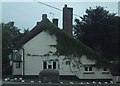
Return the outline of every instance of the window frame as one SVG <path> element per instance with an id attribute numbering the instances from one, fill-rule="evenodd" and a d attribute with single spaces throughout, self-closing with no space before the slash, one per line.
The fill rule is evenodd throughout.
<path id="1" fill-rule="evenodd" d="M 57 62 L 53 61 L 53 69 L 56 69 L 57 67 Z M 55 64 L 55 65 L 54 66 L 54 64 Z"/>
<path id="2" fill-rule="evenodd" d="M 45 60 L 43 61 L 43 69 L 57 69 L 57 61 L 50 61 L 50 60 Z M 47 64 L 45 65 L 45 63 Z M 50 66 L 52 66 L 50 67 Z M 46 67 L 45 66 L 46 66 Z"/>
<path id="3" fill-rule="evenodd" d="M 109 74 L 108 68 L 106 67 L 105 66 L 102 70 L 102 74 Z M 105 69 L 107 70 L 104 70 Z"/>
<path id="4" fill-rule="evenodd" d="M 108 72 L 108 68 L 104 67 L 103 70 L 104 72 Z"/>
<path id="5" fill-rule="evenodd" d="M 84 69 L 85 72 L 89 72 L 93 71 L 93 68 L 90 66 L 85 66 Z"/>
<path id="6" fill-rule="evenodd" d="M 47 62 L 45 61 L 43 61 L 43 69 L 47 69 Z"/>
<path id="7" fill-rule="evenodd" d="M 91 66 L 84 66 L 84 72 L 82 73 L 87 74 L 94 74 L 93 67 Z"/>
<path id="8" fill-rule="evenodd" d="M 20 62 L 16 62 L 15 66 L 16 64 L 16 68 L 20 68 L 21 67 L 21 63 Z"/>

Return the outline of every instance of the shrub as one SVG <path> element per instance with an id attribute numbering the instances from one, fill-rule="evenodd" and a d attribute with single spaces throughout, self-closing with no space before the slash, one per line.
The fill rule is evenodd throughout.
<path id="1" fill-rule="evenodd" d="M 42 70 L 39 74 L 39 80 L 40 78 L 41 82 L 46 83 L 51 82 L 56 83 L 54 82 L 59 82 L 59 71 L 54 69 L 46 69 Z"/>

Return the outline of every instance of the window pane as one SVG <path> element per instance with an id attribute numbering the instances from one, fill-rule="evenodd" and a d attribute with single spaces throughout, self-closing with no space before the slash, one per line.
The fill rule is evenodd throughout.
<path id="1" fill-rule="evenodd" d="M 48 69 L 52 69 L 52 65 L 48 65 Z"/>
<path id="2" fill-rule="evenodd" d="M 47 69 L 47 63 L 45 62 L 43 62 L 43 68 L 46 69 Z"/>
<path id="3" fill-rule="evenodd" d="M 88 67 L 84 67 L 86 68 L 83 70 L 88 71 Z"/>
<path id="4" fill-rule="evenodd" d="M 107 71 L 107 68 L 103 68 L 103 71 Z"/>
<path id="5" fill-rule="evenodd" d="M 92 71 L 92 67 L 89 67 L 89 71 Z"/>
<path id="6" fill-rule="evenodd" d="M 56 69 L 56 62 L 53 62 L 53 69 Z"/>

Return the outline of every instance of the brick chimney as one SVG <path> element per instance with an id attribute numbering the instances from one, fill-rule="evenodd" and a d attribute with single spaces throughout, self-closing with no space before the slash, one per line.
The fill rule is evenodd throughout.
<path id="1" fill-rule="evenodd" d="M 59 19 L 55 18 L 52 20 L 53 24 L 55 24 L 58 28 L 58 20 Z"/>
<path id="2" fill-rule="evenodd" d="M 65 7 L 63 9 L 63 30 L 69 34 L 71 37 L 72 35 L 72 31 L 73 17 L 73 8 L 68 8 L 66 4 Z"/>

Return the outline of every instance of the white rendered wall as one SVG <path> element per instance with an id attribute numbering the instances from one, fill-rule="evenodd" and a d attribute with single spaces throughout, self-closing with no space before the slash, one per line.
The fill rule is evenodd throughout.
<path id="1" fill-rule="evenodd" d="M 21 67 L 22 65 L 20 63 L 20 68 L 16 68 L 16 62 L 13 62 L 13 75 L 22 75 L 22 71 Z"/>
<path id="2" fill-rule="evenodd" d="M 82 66 L 78 72 L 76 72 L 76 75 L 78 75 L 80 79 L 112 79 L 112 76 L 109 70 L 108 69 L 108 73 L 106 72 L 107 73 L 104 72 L 103 74 L 103 69 L 97 69 L 96 67 L 92 66 L 92 73 L 88 72 L 88 73 L 85 71 L 83 66 Z M 87 58 L 84 54 L 81 58 L 81 61 L 83 65 L 90 65 L 94 65 L 95 63 L 95 61 L 93 60 L 87 59 Z"/>
<path id="3" fill-rule="evenodd" d="M 42 32 L 33 38 L 28 42 L 24 45 L 25 53 L 25 75 L 38 75 L 41 70 L 43 70 L 43 66 L 42 63 L 43 65 L 43 60 L 47 60 L 49 58 L 47 57 L 43 57 L 42 59 L 40 55 L 43 55 L 48 54 L 49 51 L 56 52 L 56 48 L 48 46 L 51 45 L 56 45 L 56 37 L 54 36 L 49 35 L 47 32 Z M 27 56 L 27 54 L 35 55 L 39 55 L 37 56 Z"/>
<path id="4" fill-rule="evenodd" d="M 39 56 L 41 55 L 48 54 L 49 51 L 56 52 L 56 48 L 48 46 L 51 45 L 55 45 L 57 44 L 56 39 L 56 37 L 54 36 L 49 35 L 47 32 L 42 32 L 36 36 L 30 40 L 30 41 L 25 44 L 24 44 L 23 48 L 25 49 L 25 75 L 39 75 L 39 73 L 42 69 L 43 71 L 43 61 L 46 60 L 54 59 L 58 59 L 58 63 L 56 63 L 60 65 L 56 67 L 59 71 L 60 75 L 74 75 L 76 74 L 81 79 L 110 79 L 112 78 L 112 74 L 111 76 L 110 72 L 107 74 L 102 74 L 103 69 L 99 69 L 99 70 L 94 67 L 93 70 L 94 73 L 92 74 L 85 74 L 84 71 L 84 67 L 81 67 L 78 72 L 78 69 L 71 69 L 74 70 L 73 72 L 71 71 L 70 66 L 65 63 L 68 60 L 62 60 L 66 57 L 64 56 L 58 56 L 60 57 L 54 56 Z M 80 60 L 81 60 L 82 64 L 85 65 L 94 65 L 95 63 L 95 61 L 94 60 L 90 60 L 84 55 L 83 55 Z M 28 54 L 35 55 L 39 55 L 37 56 L 28 56 Z M 22 54 L 23 54 L 22 50 L 21 53 Z M 14 72 L 18 72 L 18 73 L 20 72 L 16 71 Z"/>
<path id="5" fill-rule="evenodd" d="M 56 50 L 57 49 L 49 46 L 50 45 L 56 45 L 57 44 L 56 41 L 56 37 L 54 36 L 49 35 L 47 32 L 42 32 L 36 36 L 29 41 L 24 45 L 25 53 L 25 54 L 29 53 L 35 55 L 42 55 L 46 54 L 50 51 L 55 52 Z"/>

